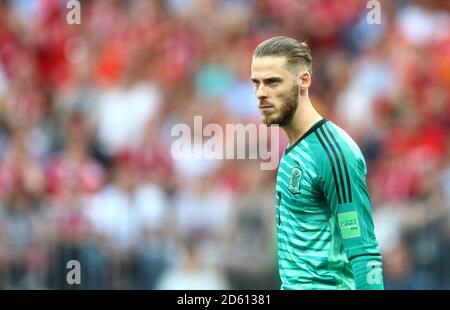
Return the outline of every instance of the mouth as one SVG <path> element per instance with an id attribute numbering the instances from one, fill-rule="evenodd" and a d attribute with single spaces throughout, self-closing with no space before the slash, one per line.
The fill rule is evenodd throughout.
<path id="1" fill-rule="evenodd" d="M 258 107 L 259 109 L 259 110 L 263 111 L 267 111 L 272 109 L 275 108 L 271 105 L 263 105 Z"/>

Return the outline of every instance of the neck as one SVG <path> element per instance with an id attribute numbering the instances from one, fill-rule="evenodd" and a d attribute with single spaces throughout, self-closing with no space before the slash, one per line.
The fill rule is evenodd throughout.
<path id="1" fill-rule="evenodd" d="M 288 138 L 289 145 L 293 144 L 303 135 L 318 121 L 323 118 L 314 108 L 309 100 L 308 96 L 299 96 L 299 103 L 296 111 L 293 117 L 289 123 L 285 126 L 283 128 Z"/>

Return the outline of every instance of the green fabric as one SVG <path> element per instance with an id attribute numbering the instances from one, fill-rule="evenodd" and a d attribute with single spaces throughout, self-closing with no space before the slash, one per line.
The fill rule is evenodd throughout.
<path id="1" fill-rule="evenodd" d="M 366 270 L 360 266 L 361 256 L 376 257 L 381 265 L 381 256 L 374 232 L 369 194 L 365 183 L 366 167 L 364 157 L 355 142 L 341 129 L 328 120 L 322 120 L 314 125 L 308 133 L 292 146 L 287 148 L 279 164 L 276 186 L 276 212 L 279 270 L 282 283 L 281 289 L 352 289 L 366 287 L 359 282 L 368 277 L 359 273 Z"/>
<path id="2" fill-rule="evenodd" d="M 351 261 L 355 282 L 356 289 L 361 290 L 384 290 L 382 270 L 381 256 L 377 255 L 374 256 L 370 255 L 364 255 L 355 258 Z"/>

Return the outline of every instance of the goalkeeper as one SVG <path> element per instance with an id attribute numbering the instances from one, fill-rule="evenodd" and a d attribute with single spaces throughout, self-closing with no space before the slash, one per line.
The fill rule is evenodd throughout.
<path id="1" fill-rule="evenodd" d="M 346 132 L 330 121 L 321 117 L 309 101 L 308 89 L 311 83 L 311 70 L 312 58 L 307 44 L 288 37 L 274 37 L 259 44 L 254 52 L 251 70 L 251 80 L 253 81 L 264 123 L 268 126 L 276 124 L 283 128 L 288 138 L 288 144 L 279 165 L 276 184 L 276 213 L 279 271 L 283 289 L 364 289 L 368 290 L 383 289 L 382 260 L 378 244 L 375 237 L 371 211 L 370 199 L 365 180 L 367 170 L 365 160 L 358 146 Z"/>

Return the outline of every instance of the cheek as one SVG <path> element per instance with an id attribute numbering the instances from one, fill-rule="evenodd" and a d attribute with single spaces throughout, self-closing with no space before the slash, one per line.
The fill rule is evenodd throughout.
<path id="1" fill-rule="evenodd" d="M 283 98 L 288 97 L 290 92 L 292 88 L 289 86 L 285 85 L 281 85 L 279 86 L 273 90 L 273 93 L 274 97 L 279 98 Z"/>
<path id="2" fill-rule="evenodd" d="M 274 90 L 271 93 L 271 97 L 277 100 L 283 99 L 286 94 L 286 91 L 283 89 L 279 88 L 278 90 L 278 88 Z"/>
<path id="3" fill-rule="evenodd" d="M 274 94 L 273 98 L 277 105 L 280 105 L 284 103 L 282 102 L 285 102 L 289 95 L 288 91 L 284 90 L 286 91 L 279 91 L 275 94 Z"/>

